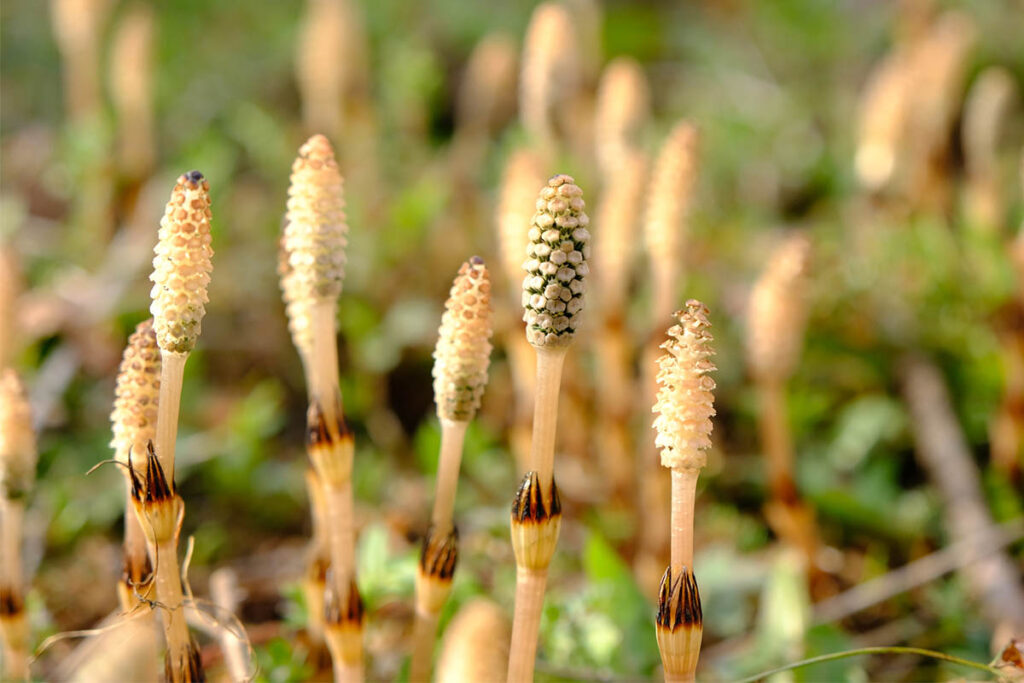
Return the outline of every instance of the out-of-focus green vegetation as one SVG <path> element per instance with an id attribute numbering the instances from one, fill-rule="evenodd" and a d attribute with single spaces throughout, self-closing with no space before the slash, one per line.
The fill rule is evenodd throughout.
<path id="1" fill-rule="evenodd" d="M 814 624 L 805 585 L 762 518 L 766 490 L 757 431 L 758 405 L 743 356 L 745 300 L 780 233 L 797 226 L 811 233 L 817 250 L 807 340 L 788 394 L 800 493 L 814 507 L 841 589 L 883 574 L 948 543 L 941 499 L 914 457 L 910 418 L 898 390 L 898 360 L 908 350 L 928 354 L 941 365 L 996 522 L 1024 516 L 1020 485 L 989 466 L 989 434 L 1004 388 L 1006 368 L 995 323 L 1017 288 L 1005 232 L 978 229 L 955 198 L 949 211 L 873 210 L 852 172 L 858 104 L 870 71 L 898 39 L 897 3 L 804 0 L 611 3 L 602 5 L 601 62 L 626 54 L 639 60 L 651 84 L 654 119 L 642 142 L 653 153 L 675 120 L 688 116 L 702 130 L 700 173 L 679 300 L 697 296 L 711 307 L 717 351 L 715 446 L 698 495 L 696 563 L 706 622 L 700 678 L 725 681 L 800 658 L 867 644 L 912 644 L 982 662 L 991 660 L 992 628 L 960 575 L 950 574 L 836 623 Z M 249 593 L 243 608 L 265 681 L 305 679 L 321 664 L 297 635 L 305 623 L 299 590 L 310 517 L 303 484 L 305 395 L 300 364 L 288 336 L 275 267 L 290 164 L 305 137 L 294 63 L 304 2 L 155 2 L 154 96 L 157 157 L 152 177 L 130 178 L 119 169 L 113 149 L 119 126 L 103 74 L 103 108 L 87 120 L 69 121 L 62 98 L 62 66 L 45 1 L 7 0 L 0 7 L 2 69 L 0 233 L 18 255 L 27 289 L 22 299 L 25 344 L 15 359 L 43 408 L 38 484 L 27 525 L 30 563 L 37 567 L 30 608 L 36 636 L 89 627 L 115 608 L 123 492 L 114 466 L 84 474 L 110 455 L 108 416 L 119 352 L 132 327 L 147 315 L 149 251 L 130 252 L 137 263 L 116 262 L 107 245 L 115 230 L 155 232 L 163 203 L 177 173 L 197 167 L 209 178 L 213 197 L 215 266 L 203 334 L 186 370 L 176 476 L 187 507 L 184 532 L 196 540 L 189 578 L 200 596 L 211 569 L 231 564 Z M 362 3 L 369 54 L 373 145 L 339 144 L 350 226 L 349 264 L 338 316 L 345 411 L 355 432 L 359 583 L 369 612 L 367 643 L 375 677 L 404 676 L 416 560 L 426 527 L 439 439 L 430 385 L 431 353 L 445 295 L 459 262 L 477 252 L 494 265 L 495 301 L 502 319 L 519 317 L 499 271 L 493 216 L 503 162 L 526 137 L 514 121 L 495 134 L 469 177 L 455 175 L 449 163 L 459 80 L 473 45 L 496 30 L 521 42 L 532 4 L 380 0 Z M 654 637 L 654 597 L 630 570 L 633 529 L 594 500 L 570 500 L 545 606 L 538 672 L 541 680 L 646 680 L 661 666 Z M 441 628 L 464 600 L 486 593 L 511 612 L 515 582 L 506 511 L 516 478 L 507 436 L 512 394 L 504 349 L 497 343 L 482 415 L 469 430 L 456 511 L 463 544 L 455 586 Z M 969 54 L 967 84 L 986 66 L 1001 64 L 1024 84 L 1020 3 L 941 3 L 966 12 L 980 37 Z M 844 660 L 793 674 L 793 680 L 937 680 L 973 674 L 947 664 L 897 658 Z M 599 197 L 599 174 L 588 161 L 565 153 L 556 169 L 574 174 L 592 208 Z M 638 259 L 628 318 L 640 344 L 647 329 L 648 286 Z M 110 1 L 102 32 L 101 72 L 109 72 L 110 37 L 131 3 Z M 106 236 L 96 237 L 95 194 L 105 181 L 111 193 Z M 1006 227 L 1021 222 L 1020 188 L 1010 180 Z M 1020 155 L 1022 109 L 1018 101 L 1006 152 Z M 128 277 L 123 292 L 95 287 L 96 272 Z M 646 406 L 636 407 L 637 438 L 652 439 Z M 62 642 L 36 664 L 43 673 L 69 651 Z M 599 475 L 590 450 L 580 466 L 590 478 Z M 957 155 L 948 167 L 956 189 L 963 176 Z M 1020 542 L 1008 548 L 1018 570 L 1024 557 Z"/>

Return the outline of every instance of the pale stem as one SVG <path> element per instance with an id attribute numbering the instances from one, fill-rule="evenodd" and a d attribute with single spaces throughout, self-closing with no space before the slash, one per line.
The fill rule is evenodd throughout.
<path id="1" fill-rule="evenodd" d="M 441 440 L 439 461 L 436 485 L 436 495 L 433 509 L 432 522 L 436 531 L 443 534 L 449 532 L 453 524 L 453 513 L 461 459 L 468 422 L 441 419 Z"/>
<path id="2" fill-rule="evenodd" d="M 14 500 L 0 497 L 0 517 L 2 517 L 2 560 L 0 566 L 0 584 L 16 591 L 18 595 L 22 597 L 24 591 L 22 569 L 21 539 L 22 535 L 24 511 L 24 503 L 20 500 Z"/>
<path id="3" fill-rule="evenodd" d="M 187 680 L 185 674 L 181 669 L 182 663 L 189 661 L 190 639 L 185 613 L 181 580 L 177 558 L 177 538 L 160 542 L 155 547 L 156 552 L 153 560 L 155 567 L 155 583 L 157 600 L 162 606 L 160 613 L 163 624 L 167 646 L 167 655 L 171 670 L 173 683 L 182 683 Z"/>
<path id="4" fill-rule="evenodd" d="M 125 480 L 126 486 L 124 525 L 124 552 L 126 557 L 130 559 L 132 566 L 142 566 L 147 555 L 147 541 L 140 521 L 134 509 L 130 480 L 126 476 Z M 122 608 L 126 611 L 135 606 L 137 599 L 131 596 L 132 604 L 122 604 Z M 141 587 L 134 587 L 135 591 Z"/>
<path id="5" fill-rule="evenodd" d="M 159 396 L 155 448 L 157 458 L 168 481 L 173 482 L 175 474 L 175 448 L 184 370 L 189 354 L 161 350 L 161 380 Z"/>
<path id="6" fill-rule="evenodd" d="M 692 683 L 695 679 L 695 673 L 672 672 L 667 670 L 664 673 L 664 680 L 668 683 Z"/>
<path id="7" fill-rule="evenodd" d="M 429 681 L 432 667 L 432 659 L 435 639 L 438 622 L 438 615 L 430 613 L 417 609 L 415 617 L 413 637 L 413 646 L 409 677 L 409 682 Z"/>
<path id="8" fill-rule="evenodd" d="M 327 513 L 327 529 L 331 564 L 336 589 L 339 595 L 347 595 L 350 581 L 354 578 L 354 537 L 351 480 L 347 480 L 341 487 L 324 486 L 324 491 Z"/>
<path id="9" fill-rule="evenodd" d="M 673 577 L 681 575 L 684 568 L 693 569 L 693 534 L 696 487 L 699 474 L 699 469 L 683 468 L 672 468 L 671 473 L 671 565 Z"/>
<path id="10" fill-rule="evenodd" d="M 550 503 L 550 499 L 552 488 L 554 455 L 559 393 L 563 366 L 568 347 L 553 348 L 539 347 L 537 351 L 537 378 L 530 466 L 537 473 L 540 487 L 546 503 Z"/>
<path id="11" fill-rule="evenodd" d="M 336 314 L 337 300 L 333 298 L 318 299 L 313 305 L 311 313 L 313 328 L 312 353 L 310 378 L 312 382 L 311 393 L 319 403 L 329 424 L 335 424 L 340 416 L 341 400 L 339 385 L 339 370 L 337 350 Z"/>
<path id="12" fill-rule="evenodd" d="M 249 679 L 249 659 L 246 642 L 225 626 L 221 626 L 218 634 L 226 664 L 231 680 L 235 683 L 240 683 Z M 210 586 L 211 596 L 215 604 L 226 614 L 234 616 L 237 610 L 238 598 L 237 578 L 232 570 L 223 568 L 215 571 L 210 577 Z M 233 621 L 222 618 L 227 621 Z"/>
<path id="13" fill-rule="evenodd" d="M 361 663 L 344 663 L 335 657 L 333 666 L 335 683 L 362 683 L 364 680 L 363 668 Z"/>
<path id="14" fill-rule="evenodd" d="M 787 497 L 793 486 L 793 448 L 786 413 L 786 402 L 783 381 L 773 378 L 758 381 L 761 403 L 761 417 L 760 424 L 762 441 L 765 452 L 767 468 L 767 478 L 773 498 L 779 499 Z"/>
<path id="15" fill-rule="evenodd" d="M 547 578 L 547 570 L 534 570 L 518 567 L 515 603 L 515 612 L 511 642 L 508 669 L 508 683 L 529 683 L 533 681 L 537 644 Z"/>

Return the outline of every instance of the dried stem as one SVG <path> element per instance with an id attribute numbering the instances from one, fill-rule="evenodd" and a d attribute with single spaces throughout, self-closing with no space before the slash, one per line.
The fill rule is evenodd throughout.
<path id="1" fill-rule="evenodd" d="M 567 347 L 538 347 L 537 352 L 537 376 L 530 466 L 537 474 L 545 500 L 545 505 L 550 503 L 554 458 L 555 440 L 558 410 L 558 402 L 563 366 L 567 351 Z"/>
<path id="2" fill-rule="evenodd" d="M 155 584 L 157 600 L 162 607 L 161 613 L 167 647 L 167 662 L 173 683 L 180 683 L 191 680 L 187 666 L 191 657 L 191 641 L 185 616 L 183 593 L 177 555 L 177 537 L 164 541 L 158 542 L 154 547 Z"/>
<path id="3" fill-rule="evenodd" d="M 680 575 L 684 569 L 693 570 L 693 536 L 696 487 L 700 470 L 684 468 L 672 468 L 671 473 L 672 488 L 671 493 L 671 565 L 673 575 Z"/>
<path id="4" fill-rule="evenodd" d="M 529 683 L 533 678 L 538 636 L 547 578 L 547 569 L 542 570 L 519 567 L 517 571 L 517 580 L 515 602 L 516 609 L 511 642 L 508 673 L 508 683 Z"/>
<path id="5" fill-rule="evenodd" d="M 249 657 L 247 643 L 230 629 L 222 626 L 219 630 L 219 637 L 223 654 L 231 680 L 235 683 L 245 682 L 251 678 L 249 670 Z M 222 568 L 215 571 L 210 577 L 210 587 L 211 597 L 216 605 L 226 614 L 232 616 L 236 613 L 238 605 L 238 594 L 237 577 L 231 569 Z"/>
<path id="6" fill-rule="evenodd" d="M 156 432 L 155 449 L 159 461 L 168 480 L 173 481 L 175 474 L 175 452 L 184 370 L 189 354 L 170 351 L 161 350 L 161 375 Z"/>

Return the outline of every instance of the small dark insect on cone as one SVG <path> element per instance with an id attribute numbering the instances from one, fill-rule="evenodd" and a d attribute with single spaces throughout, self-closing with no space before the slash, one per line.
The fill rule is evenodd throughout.
<path id="1" fill-rule="evenodd" d="M 531 471 L 525 475 L 513 501 L 511 512 L 512 541 L 518 566 L 528 569 L 546 569 L 549 565 L 556 546 L 560 528 L 561 514 L 561 506 L 558 490 L 553 478 L 551 482 L 550 503 L 546 504 L 539 480 L 536 472 Z"/>
<path id="2" fill-rule="evenodd" d="M 417 609 L 427 614 L 436 614 L 442 609 L 449 595 L 458 558 L 458 532 L 454 527 L 448 534 L 441 534 L 432 526 L 424 540 L 416 580 Z"/>
<path id="3" fill-rule="evenodd" d="M 663 576 L 659 593 L 656 636 L 667 678 L 692 680 L 698 661 L 703 629 L 702 608 L 697 583 L 691 570 L 684 566 L 680 574 L 673 578 L 670 566 Z"/>

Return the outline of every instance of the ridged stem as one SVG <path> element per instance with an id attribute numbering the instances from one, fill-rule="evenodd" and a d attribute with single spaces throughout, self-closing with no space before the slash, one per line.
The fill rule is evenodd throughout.
<path id="1" fill-rule="evenodd" d="M 409 682 L 430 681 L 432 658 L 438 623 L 438 614 L 417 609 L 415 616 L 412 653 L 409 678 Z"/>
<path id="2" fill-rule="evenodd" d="M 310 388 L 313 396 L 319 403 L 329 424 L 333 424 L 337 421 L 341 407 L 341 399 L 339 385 L 339 368 L 337 350 L 336 312 L 337 300 L 332 298 L 319 299 L 313 304 L 311 313 L 313 328 L 312 353 L 310 378 L 313 383 Z"/>
<path id="3" fill-rule="evenodd" d="M 184 370 L 189 354 L 161 350 L 161 378 L 156 431 L 155 452 L 168 480 L 173 482 L 175 475 L 175 450 Z"/>
<path id="4" fill-rule="evenodd" d="M 156 543 L 154 555 L 156 599 L 163 606 L 160 611 L 166 640 L 168 667 L 171 673 L 172 683 L 184 683 L 190 679 L 182 666 L 190 661 L 190 637 L 186 620 L 182 587 L 177 555 L 177 537 Z"/>
<path id="5" fill-rule="evenodd" d="M 680 576 L 685 569 L 693 570 L 693 536 L 696 487 L 699 474 L 698 469 L 672 468 L 671 473 L 671 567 L 673 576 Z"/>
<path id="6" fill-rule="evenodd" d="M 519 567 L 517 571 L 517 580 L 515 602 L 515 615 L 510 649 L 508 675 L 508 683 L 530 683 L 533 679 L 537 645 L 547 578 L 547 569 L 538 570 Z"/>
<path id="7" fill-rule="evenodd" d="M 436 532 L 444 534 L 449 532 L 453 523 L 453 513 L 461 459 L 468 422 L 441 419 L 441 439 L 435 498 L 432 516 L 432 521 Z"/>
<path id="8" fill-rule="evenodd" d="M 550 505 L 552 488 L 555 441 L 558 411 L 558 401 L 563 367 L 568 347 L 549 348 L 537 347 L 537 373 L 530 466 L 537 474 L 546 505 Z"/>
<path id="9" fill-rule="evenodd" d="M 351 479 L 339 487 L 325 485 L 324 490 L 327 512 L 327 530 L 330 556 L 336 590 L 342 595 L 347 594 L 350 581 L 354 575 L 354 563 L 355 557 L 354 540 L 353 507 Z"/>

